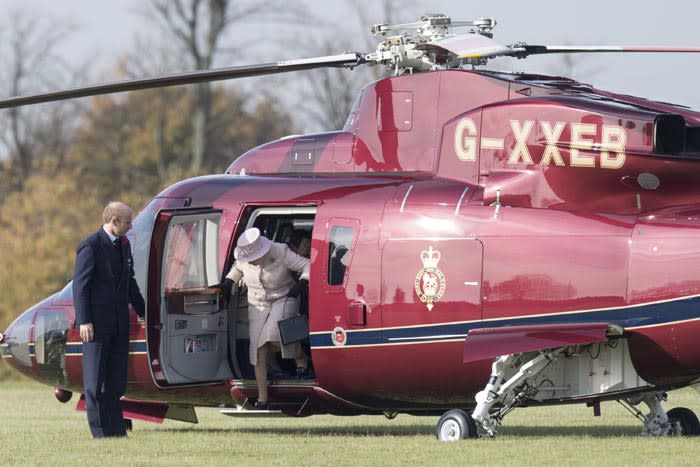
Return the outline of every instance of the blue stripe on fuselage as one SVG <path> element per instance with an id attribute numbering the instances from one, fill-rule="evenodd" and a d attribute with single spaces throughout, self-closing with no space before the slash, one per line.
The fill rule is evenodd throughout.
<path id="1" fill-rule="evenodd" d="M 464 338 L 471 329 L 495 327 L 552 324 L 603 322 L 615 323 L 627 329 L 636 327 L 660 325 L 700 318 L 700 295 L 679 299 L 624 307 L 556 313 L 543 315 L 502 318 L 480 321 L 437 324 L 418 326 L 362 330 L 346 330 L 346 340 L 345 347 L 373 345 L 406 344 L 445 341 Z M 310 339 L 311 347 L 334 347 L 332 340 L 332 332 L 311 334 Z"/>
<path id="2" fill-rule="evenodd" d="M 129 346 L 129 353 L 145 353 L 147 350 L 147 346 L 145 341 L 130 341 Z M 76 342 L 66 344 L 65 355 L 82 355 L 82 343 Z M 30 357 L 36 357 L 35 344 L 29 344 L 27 350 Z M 3 355 L 12 355 L 8 345 L 7 347 L 3 347 L 2 351 Z"/>
<path id="3" fill-rule="evenodd" d="M 129 341 L 129 353 L 145 353 L 147 350 L 147 345 L 145 341 Z M 68 343 L 66 347 L 66 355 L 82 355 L 82 343 L 77 343 Z"/>

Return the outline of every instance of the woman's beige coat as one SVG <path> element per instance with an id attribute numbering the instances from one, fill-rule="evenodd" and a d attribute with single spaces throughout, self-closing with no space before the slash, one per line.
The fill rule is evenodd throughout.
<path id="1" fill-rule="evenodd" d="M 309 279 L 309 260 L 291 251 L 286 244 L 272 243 L 270 250 L 262 259 L 262 263 L 256 266 L 249 263 L 243 263 L 235 262 L 226 277 L 238 284 L 242 279 L 248 287 L 248 312 L 250 335 L 250 363 L 254 366 L 257 362 L 257 349 L 267 342 L 280 342 L 280 337 L 277 321 L 288 318 L 298 315 L 298 300 L 293 298 L 287 298 L 287 294 L 297 281 L 291 272 L 301 273 L 300 279 Z M 282 347 L 282 358 L 296 358 L 301 350 L 299 343 L 294 343 Z"/>

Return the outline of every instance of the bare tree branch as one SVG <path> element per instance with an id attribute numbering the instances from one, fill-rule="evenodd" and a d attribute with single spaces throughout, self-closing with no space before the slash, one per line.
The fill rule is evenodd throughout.
<path id="1" fill-rule="evenodd" d="M 148 16 L 156 21 L 179 42 L 194 66 L 198 69 L 209 69 L 213 66 L 216 55 L 221 52 L 223 37 L 238 24 L 247 24 L 267 18 L 273 13 L 279 18 L 286 15 L 290 12 L 299 11 L 299 7 L 293 7 L 281 0 L 250 1 L 232 2 L 225 0 L 150 0 Z M 208 156 L 208 137 L 209 137 L 212 100 L 211 84 L 203 83 L 194 86 L 196 98 L 192 114 L 193 136 L 192 141 L 191 172 L 196 173 L 207 167 L 214 167 L 217 163 Z"/>
<path id="2" fill-rule="evenodd" d="M 8 66 L 0 71 L 0 83 L 9 83 L 3 94 L 16 95 L 40 90 L 50 84 L 55 85 L 66 73 L 66 64 L 56 56 L 56 48 L 76 27 L 69 22 L 62 22 L 20 11 L 13 11 L 0 26 L 6 32 L 7 38 L 0 45 L 0 57 Z M 53 157 L 54 161 L 50 166 L 54 167 L 62 165 L 68 145 L 69 128 L 73 119 L 66 115 L 65 110 L 70 105 L 58 104 L 39 109 L 13 109 L 0 115 L 0 142 L 5 146 L 8 163 L 16 168 L 19 176 L 15 179 L 15 188 L 20 189 L 26 179 L 38 168 L 47 164 L 47 159 Z"/>

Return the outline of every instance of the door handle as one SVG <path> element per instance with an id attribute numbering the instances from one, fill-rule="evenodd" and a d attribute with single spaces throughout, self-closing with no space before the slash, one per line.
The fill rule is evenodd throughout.
<path id="1" fill-rule="evenodd" d="M 352 303 L 349 305 L 348 320 L 348 324 L 354 326 L 366 326 L 366 305 L 363 303 Z"/>

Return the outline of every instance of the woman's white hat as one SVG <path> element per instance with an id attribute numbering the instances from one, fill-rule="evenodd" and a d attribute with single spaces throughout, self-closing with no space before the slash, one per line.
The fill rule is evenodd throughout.
<path id="1" fill-rule="evenodd" d="M 250 228 L 243 232 L 237 241 L 237 245 L 234 250 L 234 258 L 240 262 L 249 262 L 254 261 L 262 257 L 270 250 L 272 242 L 264 236 L 262 236 L 258 228 Z"/>

